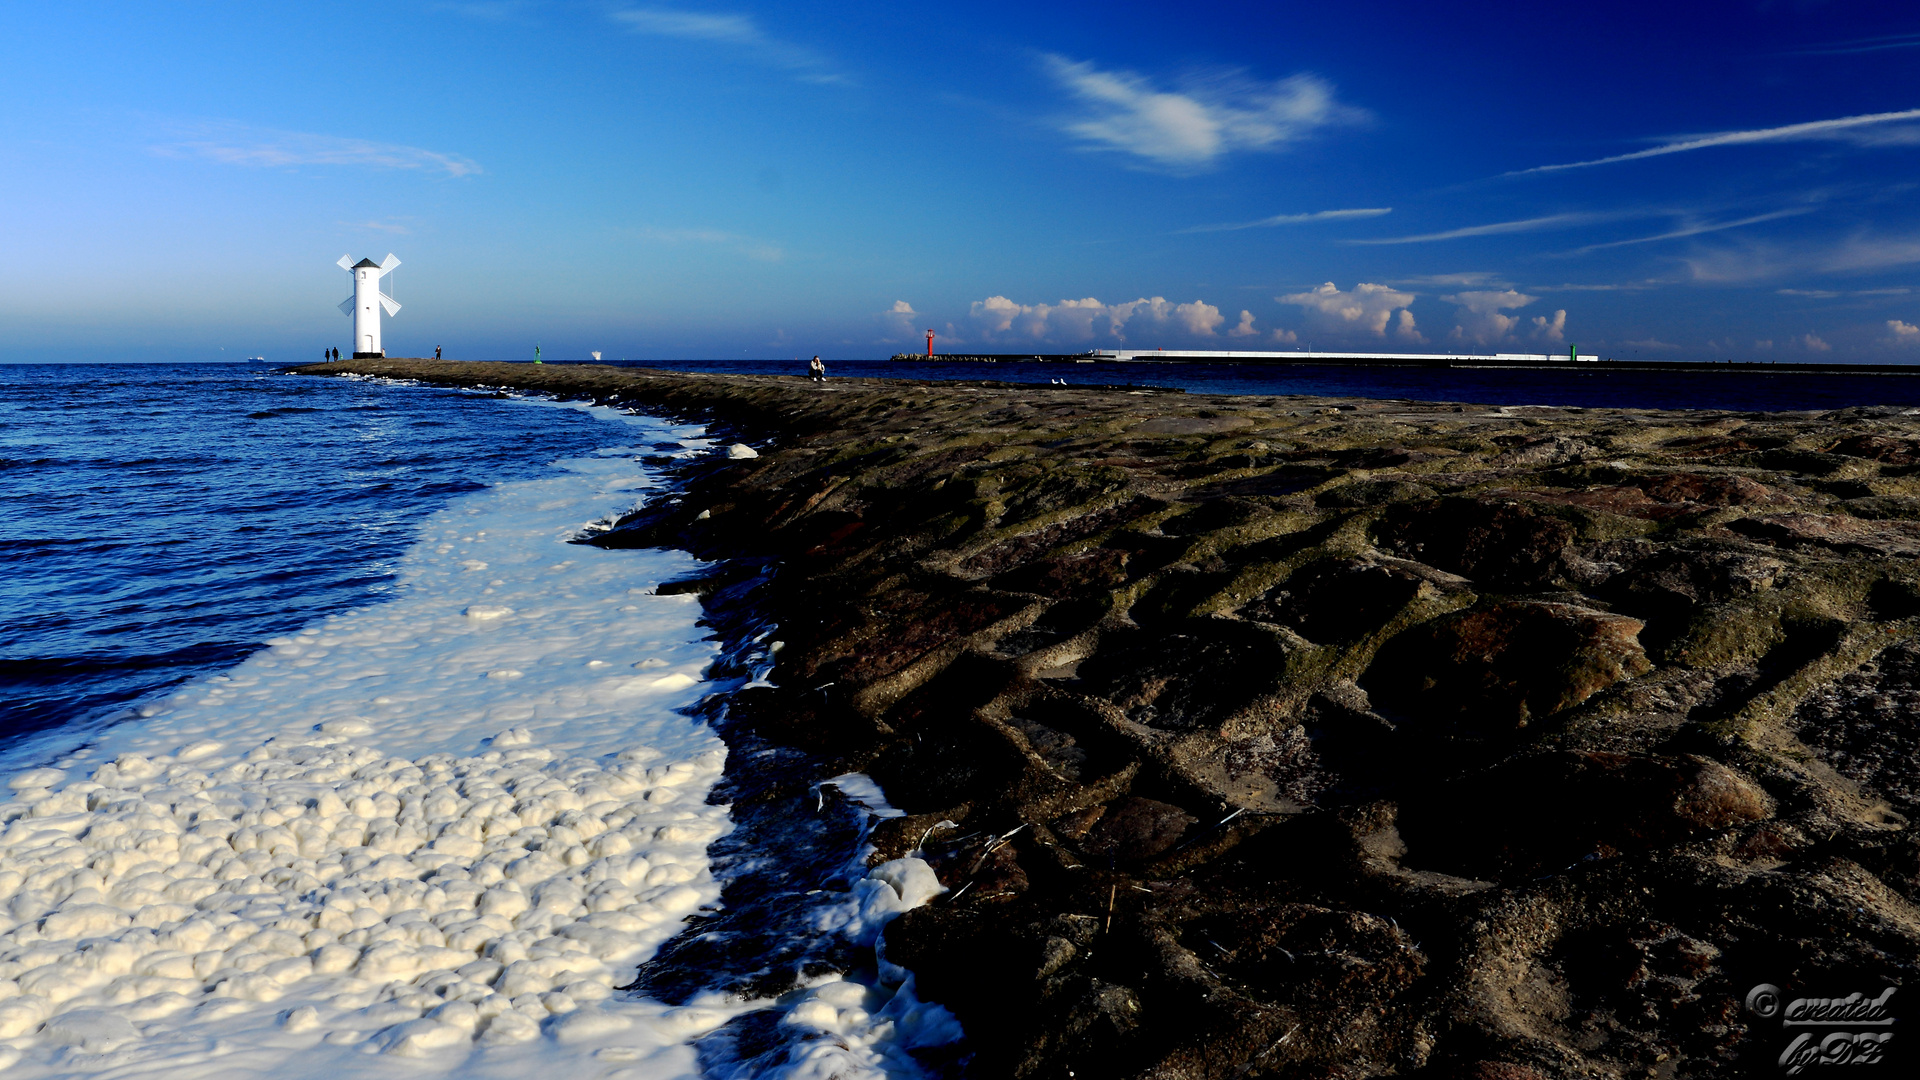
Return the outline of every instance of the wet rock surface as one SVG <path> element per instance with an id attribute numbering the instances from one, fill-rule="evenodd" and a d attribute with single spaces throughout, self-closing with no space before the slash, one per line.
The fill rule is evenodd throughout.
<path id="1" fill-rule="evenodd" d="M 1879 991 L 1920 975 L 1920 851 L 1906 826 L 1920 799 L 1920 571 L 1915 568 L 1920 420 L 1884 410 L 1754 415 L 1180 395 L 1121 389 L 726 376 L 391 360 L 308 368 L 544 391 L 720 423 L 760 456 L 685 464 L 682 495 L 644 508 L 595 541 L 608 546 L 680 546 L 727 566 L 774 567 L 759 590 L 783 641 L 771 682 L 729 703 L 729 722 L 874 776 L 906 815 L 878 829 L 879 859 L 922 850 L 950 892 L 889 926 L 884 949 L 967 1024 L 971 1076 L 1048 1078 L 1720 1076 L 1774 1074 L 1782 1040 L 1740 1004 L 1756 983 Z"/>

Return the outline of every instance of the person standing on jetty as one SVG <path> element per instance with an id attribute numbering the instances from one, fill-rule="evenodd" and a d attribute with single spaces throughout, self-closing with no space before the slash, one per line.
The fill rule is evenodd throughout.
<path id="1" fill-rule="evenodd" d="M 811 360 L 808 367 L 810 381 L 825 382 L 826 368 L 820 357 L 816 354 Z"/>

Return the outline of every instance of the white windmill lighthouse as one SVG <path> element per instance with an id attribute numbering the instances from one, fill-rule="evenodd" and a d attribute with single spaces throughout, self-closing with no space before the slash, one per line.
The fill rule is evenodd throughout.
<path id="1" fill-rule="evenodd" d="M 354 320 L 353 359 L 384 358 L 380 321 L 381 307 L 390 316 L 397 314 L 402 306 L 380 290 L 379 280 L 400 265 L 400 261 L 390 252 L 384 261 L 377 264 L 367 258 L 353 264 L 350 255 L 342 255 L 337 264 L 350 273 L 354 280 L 354 294 L 338 305 L 343 312 L 351 314 Z"/>

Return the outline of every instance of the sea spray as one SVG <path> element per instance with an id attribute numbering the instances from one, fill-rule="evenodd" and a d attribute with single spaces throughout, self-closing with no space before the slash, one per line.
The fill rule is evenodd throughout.
<path id="1" fill-rule="evenodd" d="M 726 809 L 705 799 L 727 756 L 717 734 L 685 711 L 715 686 L 701 678 L 716 649 L 699 631 L 694 597 L 655 595 L 653 585 L 697 567 L 683 552 L 604 552 L 565 541 L 656 483 L 627 447 L 560 463 L 561 476 L 506 484 L 457 499 L 423 525 L 390 601 L 321 620 L 222 674 L 195 681 L 45 768 L 16 775 L 14 800 L 0 807 L 0 888 L 8 907 L 0 943 L 0 1052 L 26 1071 L 199 1076 L 212 1069 L 304 1075 L 445 1072 L 484 1076 L 617 1065 L 643 1077 L 695 1075 L 692 1041 L 759 1003 L 716 992 L 672 1007 L 610 989 L 719 894 L 706 849 L 730 828 Z M 913 1071 L 897 1048 L 958 1035 L 943 1011 L 920 1007 L 897 969 L 868 987 L 816 985 L 786 1011 L 798 1048 L 820 1030 L 873 1050 L 860 1062 L 876 1075 Z M 863 936 L 928 892 L 911 866 L 877 870 L 834 931 Z M 697 453 L 709 449 L 697 431 L 595 409 Z M 787 1075 L 806 1075 L 811 1054 L 795 1051 Z"/>

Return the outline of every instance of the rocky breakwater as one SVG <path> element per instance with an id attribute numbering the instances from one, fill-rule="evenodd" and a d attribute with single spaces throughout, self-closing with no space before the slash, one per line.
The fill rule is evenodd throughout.
<path id="1" fill-rule="evenodd" d="M 880 828 L 878 860 L 922 849 L 950 891 L 889 926 L 884 949 L 965 1022 L 979 1077 L 1726 1076 L 1776 1068 L 1782 1030 L 1742 1006 L 1756 984 L 1878 992 L 1920 975 L 1920 846 L 1907 824 L 1920 802 L 1920 421 L 1890 409 L 1779 415 L 1488 407 L 1352 400 L 1196 396 L 1037 386 L 696 376 L 601 369 L 363 361 L 315 368 L 522 387 L 716 419 L 763 448 L 758 458 L 691 467 L 681 497 L 645 508 L 596 541 L 609 546 L 675 546 L 718 561 L 715 580 L 771 565 L 761 596 L 782 628 L 773 685 L 742 690 L 730 711 L 765 735 L 874 776 L 907 815 Z"/>

